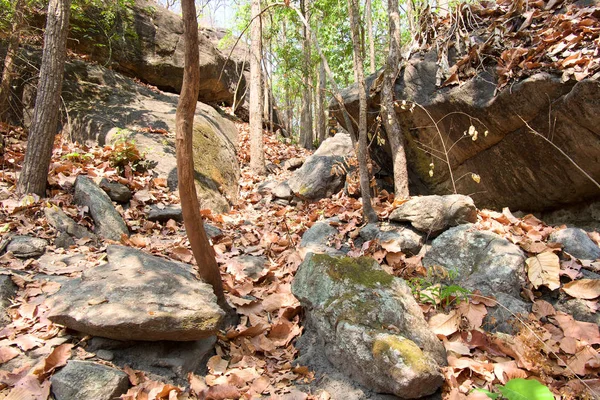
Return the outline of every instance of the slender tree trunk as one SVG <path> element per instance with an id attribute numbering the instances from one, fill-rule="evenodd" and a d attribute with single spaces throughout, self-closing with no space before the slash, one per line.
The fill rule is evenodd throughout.
<path id="1" fill-rule="evenodd" d="M 375 73 L 376 67 L 375 52 L 375 48 L 373 35 L 372 16 L 372 0 L 366 0 L 365 9 L 365 17 L 366 21 L 367 37 L 369 45 L 370 74 Z"/>
<path id="2" fill-rule="evenodd" d="M 407 11 L 407 16 L 409 31 L 412 38 L 416 34 L 415 19 L 415 15 L 414 4 L 413 0 L 408 0 L 406 2 Z"/>
<path id="3" fill-rule="evenodd" d="M 327 135 L 326 105 L 326 98 L 325 94 L 326 84 L 326 75 L 322 60 L 319 64 L 318 77 L 317 96 L 316 100 L 317 106 L 317 128 L 316 130 L 318 135 L 319 145 L 326 139 Z"/>
<path id="4" fill-rule="evenodd" d="M 311 57 L 311 46 L 309 34 L 305 26 L 303 29 L 303 37 L 302 48 L 304 57 L 303 58 L 303 90 L 301 116 L 300 136 L 299 145 L 307 149 L 313 149 L 313 128 L 311 108 L 311 81 L 310 77 Z M 308 20 L 307 0 L 301 0 L 301 10 L 305 18 Z"/>
<path id="5" fill-rule="evenodd" d="M 262 74 L 261 67 L 262 50 L 261 49 L 262 27 L 260 13 L 260 0 L 252 0 L 251 11 L 251 15 L 253 19 L 251 25 L 251 44 L 250 75 L 251 73 L 249 108 L 250 108 L 250 168 L 253 173 L 259 175 L 266 175 L 263 144 L 263 126 L 262 122 L 263 106 Z"/>
<path id="6" fill-rule="evenodd" d="M 394 106 L 394 88 L 399 69 L 400 55 L 400 21 L 398 0 L 388 0 L 389 27 L 390 35 L 390 46 L 384 73 L 384 79 L 381 92 L 382 116 L 384 126 L 391 149 L 393 158 L 393 166 L 395 193 L 395 197 L 399 199 L 405 199 L 409 197 L 407 164 L 404 143 L 404 139 L 396 112 Z"/>
<path id="7" fill-rule="evenodd" d="M 367 129 L 367 96 L 364 72 L 363 61 L 361 54 L 359 27 L 359 9 L 358 0 L 348 0 L 348 6 L 349 10 L 353 44 L 355 79 L 359 87 L 359 99 L 358 148 L 357 155 L 359 166 L 361 194 L 363 205 L 363 217 L 369 222 L 374 222 L 378 221 L 378 217 L 371 204 L 370 185 L 370 180 L 368 168 Z"/>
<path id="8" fill-rule="evenodd" d="M 54 139 L 57 132 L 60 107 L 60 97 L 62 86 L 66 53 L 66 45 L 69 22 L 71 0 L 50 0 L 48 10 L 41 67 L 36 98 L 23 167 L 18 183 L 17 189 L 19 193 L 34 193 L 43 197 L 45 192 Z"/>
<path id="9" fill-rule="evenodd" d="M 193 138 L 194 116 L 196 108 L 200 82 L 198 38 L 198 27 L 194 0 L 182 0 L 182 11 L 184 26 L 185 54 L 184 74 L 182 89 L 176 113 L 176 147 L 178 186 L 185 228 L 193 253 L 198 265 L 198 272 L 201 279 L 212 286 L 219 305 L 230 316 L 231 310 L 226 301 L 218 265 L 216 261 L 214 251 L 205 232 L 194 182 L 193 148 L 192 146 Z"/>
<path id="10" fill-rule="evenodd" d="M 11 104 L 10 100 L 11 96 L 11 87 L 16 74 L 16 55 L 17 55 L 20 43 L 20 35 L 23 24 L 24 16 L 23 12 L 25 0 L 17 0 L 15 7 L 11 33 L 8 46 L 7 53 L 5 58 L 2 79 L 0 83 L 0 121 L 4 122 L 8 122 L 11 112 Z"/>

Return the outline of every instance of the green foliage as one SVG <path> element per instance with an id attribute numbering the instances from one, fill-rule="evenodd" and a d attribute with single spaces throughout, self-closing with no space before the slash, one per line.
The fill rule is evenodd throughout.
<path id="1" fill-rule="evenodd" d="M 84 163 L 91 160 L 93 158 L 92 154 L 88 153 L 80 153 L 75 151 L 69 153 L 62 156 L 62 159 L 67 160 L 73 162 L 80 162 Z"/>
<path id="2" fill-rule="evenodd" d="M 517 378 L 509 380 L 505 385 L 495 385 L 505 399 L 512 400 L 554 400 L 554 396 L 549 389 L 538 381 L 533 379 L 528 379 Z M 499 397 L 499 395 L 482 389 L 474 389 L 477 391 L 485 394 L 490 398 L 495 399 Z"/>
<path id="3" fill-rule="evenodd" d="M 471 291 L 458 285 L 445 285 L 441 283 L 438 275 L 430 268 L 426 277 L 418 277 L 410 279 L 407 282 L 414 296 L 422 303 L 429 303 L 435 306 L 439 305 L 443 307 L 447 307 L 455 303 L 459 303 L 463 301 L 468 301 Z M 457 272 L 453 270 L 447 271 L 443 273 L 451 279 L 456 277 Z"/>
<path id="4" fill-rule="evenodd" d="M 134 140 L 130 139 L 128 130 L 119 130 L 116 136 L 117 136 L 112 146 L 112 150 L 109 156 L 109 161 L 111 166 L 117 169 L 118 172 L 122 174 L 128 169 L 140 172 L 147 170 L 148 166 L 143 154 L 139 150 L 136 145 Z"/>

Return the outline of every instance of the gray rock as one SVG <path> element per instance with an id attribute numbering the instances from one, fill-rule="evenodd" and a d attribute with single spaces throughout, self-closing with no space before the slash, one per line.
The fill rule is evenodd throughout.
<path id="1" fill-rule="evenodd" d="M 567 228 L 552 233 L 549 238 L 549 241 L 559 243 L 563 246 L 563 250 L 575 257 L 580 259 L 595 260 L 600 258 L 600 247 L 593 241 L 589 237 L 586 232 L 578 228 Z"/>
<path id="2" fill-rule="evenodd" d="M 67 248 L 74 244 L 76 239 L 89 238 L 97 240 L 96 236 L 84 227 L 78 224 L 59 208 L 55 206 L 45 207 L 44 211 L 46 218 L 50 225 L 54 227 L 60 233 L 55 241 L 55 246 Z"/>
<path id="3" fill-rule="evenodd" d="M 61 287 L 60 291 L 51 297 L 49 318 L 54 322 L 91 335 L 120 340 L 131 340 L 154 341 L 159 340 L 192 341 L 208 337 L 215 334 L 224 313 L 216 303 L 216 299 L 211 286 L 197 279 L 192 268 L 185 264 L 172 262 L 149 255 L 139 250 L 121 246 L 108 246 L 108 263 L 85 271 L 80 278 L 73 279 Z"/>
<path id="4" fill-rule="evenodd" d="M 209 357 L 213 355 L 216 339 L 215 335 L 201 340 L 184 342 L 166 341 L 145 342 L 135 341 L 121 341 L 98 337 L 91 338 L 86 350 L 97 355 L 110 353 L 112 357 L 111 362 L 120 367 L 128 366 L 134 369 L 144 371 L 150 379 L 172 383 L 182 386 L 186 385 L 188 372 L 193 372 L 204 375 L 202 368 L 204 368 Z"/>
<path id="5" fill-rule="evenodd" d="M 483 328 L 489 332 L 501 332 L 513 335 L 518 332 L 520 325 L 517 321 L 516 317 L 526 320 L 531 310 L 531 303 L 527 303 L 519 298 L 500 292 L 493 295 L 499 304 L 494 307 L 487 307 L 488 314 L 484 318 Z"/>
<path id="6" fill-rule="evenodd" d="M 70 360 L 66 366 L 56 373 L 50 378 L 51 384 L 52 392 L 56 400 L 79 400 L 83 399 L 106 400 L 111 400 L 127 392 L 129 385 L 129 379 L 127 374 L 117 369 L 92 362 L 86 361 Z"/>
<path id="7" fill-rule="evenodd" d="M 338 192 L 344 187 L 346 172 L 350 169 L 344 158 L 340 156 L 317 156 L 313 155 L 306 160 L 302 167 L 294 172 L 292 176 L 288 181 L 288 184 L 291 189 L 298 197 L 310 200 L 317 200 L 329 197 Z M 333 166 L 340 166 L 338 168 Z"/>
<path id="8" fill-rule="evenodd" d="M 305 160 L 303 158 L 295 157 L 285 161 L 283 164 L 283 169 L 293 171 L 301 167 L 303 164 Z"/>
<path id="9" fill-rule="evenodd" d="M 17 291 L 17 287 L 12 280 L 10 276 L 6 275 L 0 275 L 0 327 L 3 327 L 11 322 L 11 319 L 6 310 L 7 307 L 11 305 L 11 299 L 16 295 Z"/>
<path id="10" fill-rule="evenodd" d="M 409 221 L 413 227 L 423 232 L 434 234 L 444 230 L 449 227 L 467 223 L 472 223 L 477 222 L 477 211 L 472 199 L 470 197 L 462 195 L 455 195 L 437 196 L 430 196 L 414 197 L 402 204 L 391 213 L 389 217 L 390 220 L 402 222 Z"/>
<path id="11" fill-rule="evenodd" d="M 104 190 L 113 201 L 121 203 L 127 203 L 131 200 L 132 196 L 132 192 L 127 186 L 117 182 L 111 182 L 104 178 L 101 181 L 99 186 Z"/>
<path id="12" fill-rule="evenodd" d="M 339 250 L 335 248 L 335 239 L 339 232 L 337 229 L 326 222 L 317 222 L 303 234 L 300 246 L 300 250 L 302 254 L 306 254 L 310 252 L 315 253 L 337 254 L 339 255 L 343 254 L 343 249 Z"/>
<path id="13" fill-rule="evenodd" d="M 348 133 L 339 132 L 335 136 L 327 138 L 326 140 L 322 142 L 318 149 L 315 151 L 313 155 L 318 156 L 348 156 L 352 155 L 354 151 L 351 138 Z"/>
<path id="14" fill-rule="evenodd" d="M 156 205 L 151 205 L 148 214 L 148 220 L 156 222 L 166 222 L 171 219 L 179 222 L 183 221 L 182 211 L 181 206 L 175 205 L 168 205 L 163 207 L 165 208 L 160 208 Z"/>
<path id="15" fill-rule="evenodd" d="M 44 239 L 34 237 L 25 235 L 16 235 L 11 238 L 10 242 L 6 248 L 6 250 L 12 252 L 14 256 L 21 258 L 33 258 L 41 256 L 45 251 L 46 246 L 48 245 L 48 242 Z"/>
<path id="16" fill-rule="evenodd" d="M 278 182 L 273 180 L 262 181 L 257 187 L 258 194 L 265 195 L 271 192 L 278 184 Z"/>
<path id="17" fill-rule="evenodd" d="M 219 237 L 223 236 L 223 234 L 222 230 L 206 222 L 203 223 L 205 231 L 210 239 L 218 238 Z"/>
<path id="18" fill-rule="evenodd" d="M 279 199 L 290 200 L 294 197 L 294 194 L 292 190 L 287 182 L 282 182 L 273 188 L 271 192 L 274 197 Z"/>
<path id="19" fill-rule="evenodd" d="M 494 295 L 500 292 L 519 298 L 522 285 L 525 281 L 525 255 L 519 247 L 498 235 L 487 231 L 478 231 L 474 225 L 468 224 L 452 228 L 443 233 L 432 242 L 432 246 L 423 258 L 424 267 L 442 266 L 450 275 L 442 280 L 448 284 L 455 284 L 471 290 L 480 289 L 484 295 Z"/>
<path id="20" fill-rule="evenodd" d="M 239 264 L 246 276 L 247 276 L 253 280 L 259 279 L 262 275 L 261 273 L 264 269 L 267 263 L 267 259 L 265 257 L 248 255 L 243 255 L 241 256 L 233 257 L 230 261 L 235 264 Z"/>
<path id="21" fill-rule="evenodd" d="M 380 242 L 387 242 L 391 245 L 399 247 L 403 253 L 418 254 L 424 243 L 423 235 L 418 233 L 407 227 L 399 224 L 389 223 L 383 223 L 369 223 L 360 230 L 360 237 L 365 241 L 377 239 Z"/>
<path id="22" fill-rule="evenodd" d="M 116 241 L 120 241 L 121 235 L 129 235 L 128 229 L 122 217 L 116 209 L 107 194 L 101 189 L 88 177 L 81 175 L 75 180 L 75 191 L 74 200 L 78 205 L 87 207 L 90 214 L 95 224 L 95 233 L 104 238 Z"/>
<path id="23" fill-rule="evenodd" d="M 300 266 L 292 284 L 292 292 L 299 299 L 307 314 L 308 329 L 315 331 L 324 343 L 323 349 L 329 360 L 341 370 L 363 385 L 377 392 L 393 394 L 402 398 L 417 398 L 434 393 L 444 382 L 440 367 L 447 364 L 445 348 L 429 328 L 420 309 L 405 282 L 384 272 L 375 260 L 363 257 L 357 259 L 325 255 L 310 254 Z"/>

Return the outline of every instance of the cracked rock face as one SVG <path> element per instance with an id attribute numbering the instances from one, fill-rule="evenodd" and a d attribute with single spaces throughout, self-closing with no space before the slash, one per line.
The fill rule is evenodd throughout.
<path id="1" fill-rule="evenodd" d="M 210 285 L 201 281 L 194 275 L 192 267 L 185 264 L 168 261 L 131 248 L 120 246 L 109 246 L 107 250 L 109 263 L 86 270 L 80 278 L 76 278 L 61 286 L 61 290 L 50 299 L 50 319 L 54 322 L 91 335 L 120 340 L 130 340 L 153 341 L 161 340 L 184 341 L 193 341 L 215 335 L 224 313 L 216 303 L 216 298 Z"/>

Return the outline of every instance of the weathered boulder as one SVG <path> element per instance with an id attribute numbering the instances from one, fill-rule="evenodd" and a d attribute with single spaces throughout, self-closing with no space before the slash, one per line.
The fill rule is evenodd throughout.
<path id="1" fill-rule="evenodd" d="M 66 366 L 56 373 L 50 378 L 52 391 L 53 395 L 56 400 L 78 400 L 82 399 L 111 400 L 127 392 L 129 385 L 129 379 L 127 374 L 117 369 L 103 365 L 88 361 L 71 360 L 67 362 Z"/>
<path id="2" fill-rule="evenodd" d="M 399 206 L 390 214 L 389 219 L 393 221 L 405 222 L 406 221 L 410 222 L 413 227 L 422 232 L 435 234 L 449 227 L 467 223 L 472 223 L 477 222 L 477 211 L 472 199 L 470 197 L 462 195 L 455 195 L 435 196 L 430 196 L 414 197 Z"/>
<path id="3" fill-rule="evenodd" d="M 224 313 L 216 303 L 216 299 L 211 286 L 199 280 L 194 274 L 192 267 L 185 264 L 172 262 L 149 255 L 139 250 L 120 246 L 108 246 L 108 263 L 85 271 L 81 278 L 74 279 L 63 285 L 58 293 L 52 297 L 50 305 L 51 311 L 49 317 L 52 321 L 91 335 L 120 340 L 131 340 L 154 341 L 159 340 L 192 341 L 208 337 L 215 334 Z"/>
<path id="4" fill-rule="evenodd" d="M 41 256 L 45 251 L 48 242 L 44 239 L 26 235 L 17 235 L 11 237 L 6 249 L 8 251 L 12 252 L 14 256 L 21 258 L 33 258 Z"/>
<path id="5" fill-rule="evenodd" d="M 156 2 L 148 0 L 136 0 L 131 11 L 132 23 L 123 21 L 117 29 L 123 30 L 117 33 L 120 40 L 111 39 L 111 43 L 107 43 L 105 33 L 88 21 L 75 19 L 72 24 L 79 29 L 71 29 L 75 40 L 69 41 L 69 45 L 79 52 L 87 54 L 94 60 L 104 65 L 108 64 L 112 69 L 140 79 L 163 90 L 180 93 L 183 82 L 184 49 L 182 17 L 160 6 Z M 231 106 L 235 97 L 236 87 L 240 80 L 240 86 L 237 91 L 238 99 L 244 94 L 246 86 L 246 81 L 243 75 L 244 67 L 241 62 L 227 57 L 204 35 L 199 35 L 199 59 L 201 80 L 200 85 L 199 100 L 206 102 L 225 102 Z M 96 17 L 101 10 L 90 8 L 90 20 Z"/>
<path id="6" fill-rule="evenodd" d="M 121 203 L 127 203 L 132 197 L 132 192 L 127 186 L 117 182 L 111 182 L 104 178 L 103 177 L 99 185 L 108 195 L 113 201 Z"/>
<path id="7" fill-rule="evenodd" d="M 442 279 L 445 284 L 455 284 L 471 290 L 479 289 L 485 295 L 493 295 L 500 292 L 519 298 L 522 285 L 525 281 L 525 255 L 521 249 L 507 240 L 496 234 L 488 231 L 478 231 L 473 224 L 465 224 L 450 229 L 443 233 L 434 240 L 431 247 L 423 258 L 423 266 L 428 267 L 441 266 L 449 273 Z"/>
<path id="8" fill-rule="evenodd" d="M 17 291 L 17 287 L 12 280 L 10 276 L 6 275 L 0 275 L 0 327 L 3 327 L 12 321 L 6 310 L 7 307 L 11 305 L 12 298 L 16 295 Z"/>
<path id="9" fill-rule="evenodd" d="M 382 270 L 376 261 L 365 257 L 356 259 L 313 254 L 308 256 L 300 266 L 292 284 L 292 291 L 306 310 L 308 329 L 315 330 L 324 342 L 323 349 L 329 360 L 341 370 L 363 385 L 380 393 L 390 393 L 402 398 L 418 398 L 434 393 L 443 383 L 440 367 L 446 365 L 446 355 L 443 345 L 430 330 L 419 307 L 412 296 L 410 289 L 403 280 L 393 277 Z"/>
<path id="10" fill-rule="evenodd" d="M 470 194 L 479 208 L 503 208 L 533 211 L 555 208 L 599 198 L 600 192 L 561 152 L 565 153 L 592 177 L 600 177 L 600 165 L 597 161 L 600 141 L 597 131 L 600 121 L 596 100 L 600 97 L 600 86 L 597 79 L 572 80 L 562 81 L 560 75 L 538 73 L 497 91 L 496 66 L 479 68 L 475 77 L 459 85 L 440 88 L 435 84 L 441 69 L 440 55 L 434 50 L 427 53 L 414 53 L 401 69 L 395 88 L 395 98 L 407 101 L 409 106 L 403 108 L 400 100 L 396 109 L 405 140 L 412 194 L 445 194 L 453 191 L 449 169 L 445 162 L 433 161 L 435 165 L 433 176 L 429 174 L 432 157 L 423 150 L 425 144 L 435 154 L 444 156 L 441 140 L 445 142 L 449 160 L 458 193 Z M 381 167 L 391 175 L 393 168 L 393 157 L 387 139 L 383 146 L 375 143 L 370 147 L 372 156 Z M 379 113 L 379 73 L 368 77 L 367 88 L 371 94 L 368 106 L 370 124 Z M 358 89 L 356 85 L 341 91 L 346 108 L 358 121 Z M 343 126 L 344 121 L 336 103 L 331 101 L 330 109 Z M 476 141 L 463 135 L 473 126 L 479 132 Z M 528 125 L 547 137 L 551 136 L 552 144 L 531 132 Z M 480 184 L 469 178 L 472 172 L 480 176 Z M 409 111 L 411 104 L 419 104 Z"/>
<path id="11" fill-rule="evenodd" d="M 81 142 L 104 145 L 122 141 L 132 141 L 145 158 L 155 164 L 151 171 L 155 176 L 166 179 L 170 190 L 177 190 L 177 167 L 175 149 L 175 118 L 178 96 L 153 90 L 104 67 L 74 60 L 67 63 L 63 88 L 63 97 L 70 111 L 70 133 L 72 138 Z M 234 123 L 226 119 L 213 108 L 203 103 L 197 103 L 193 135 L 193 145 L 196 188 L 202 208 L 208 208 L 216 212 L 226 212 L 238 197 L 238 183 L 240 172 L 237 158 L 238 132 Z"/>
<path id="12" fill-rule="evenodd" d="M 313 154 L 313 156 L 351 156 L 354 152 L 352 141 L 350 136 L 348 133 L 340 132 L 335 135 L 326 139 L 321 143 L 319 147 Z"/>
<path id="13" fill-rule="evenodd" d="M 49 224 L 57 230 L 59 234 L 54 244 L 58 247 L 68 247 L 75 244 L 76 239 L 89 238 L 93 240 L 97 240 L 97 236 L 84 227 L 78 224 L 59 208 L 55 206 L 45 207 L 44 212 L 45 216 Z"/>
<path id="14" fill-rule="evenodd" d="M 589 260 L 595 260 L 600 258 L 600 247 L 593 241 L 590 238 L 584 230 L 577 228 L 566 228 L 552 233 L 549 238 L 549 241 L 559 243 L 563 246 L 563 250 L 577 258 Z"/>
<path id="15" fill-rule="evenodd" d="M 79 175 L 75 182 L 75 190 L 74 199 L 77 204 L 81 206 L 87 207 L 90 214 L 95 224 L 95 233 L 99 236 L 116 241 L 120 241 L 122 235 L 129 235 L 128 229 L 123 218 L 115 208 L 111 200 L 106 193 L 87 176 Z"/>
<path id="16" fill-rule="evenodd" d="M 278 184 L 278 182 L 273 180 L 268 180 L 261 182 L 257 187 L 258 194 L 265 195 L 271 192 Z"/>
<path id="17" fill-rule="evenodd" d="M 361 239 L 367 241 L 376 239 L 385 245 L 389 252 L 392 247 L 396 251 L 401 251 L 405 253 L 416 254 L 420 251 L 424 243 L 423 235 L 416 232 L 408 227 L 399 224 L 389 223 L 369 223 L 362 228 L 359 233 Z"/>
<path id="18" fill-rule="evenodd" d="M 343 187 L 345 182 L 346 172 L 349 168 L 343 156 L 315 156 L 313 155 L 306 160 L 302 167 L 295 171 L 292 177 L 288 180 L 288 184 L 291 189 L 298 197 L 313 200 L 317 200 L 328 197 L 340 191 Z M 333 169 L 335 164 L 341 167 Z"/>

